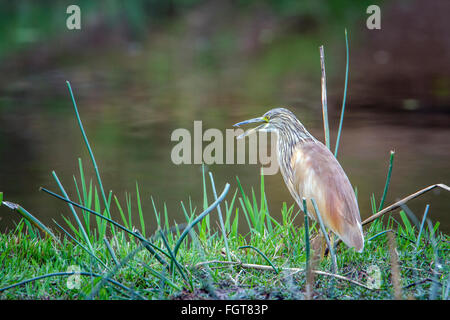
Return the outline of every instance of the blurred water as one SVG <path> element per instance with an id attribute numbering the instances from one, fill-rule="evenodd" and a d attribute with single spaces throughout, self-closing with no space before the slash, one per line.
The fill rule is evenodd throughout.
<path id="1" fill-rule="evenodd" d="M 177 128 L 186 128 L 192 132 L 193 120 L 203 120 L 203 128 L 218 128 L 224 131 L 238 121 L 259 115 L 270 107 L 264 105 L 252 107 L 252 111 L 238 111 L 249 109 L 236 100 L 234 108 L 208 101 L 202 109 L 189 111 L 182 99 L 176 107 L 169 103 L 148 101 L 148 107 L 140 106 L 136 100 L 145 99 L 137 94 L 132 95 L 106 90 L 103 98 L 82 94 L 86 86 L 77 81 L 72 83 L 84 123 L 100 168 L 105 186 L 115 192 L 124 204 L 124 191 L 135 192 L 135 181 L 139 182 L 145 213 L 153 218 L 150 194 L 161 211 L 165 201 L 172 220 L 183 221 L 180 201 L 187 202 L 190 195 L 195 206 L 202 207 L 201 169 L 199 165 L 174 165 L 171 161 L 171 151 L 175 143 L 170 141 L 171 132 Z M 57 201 L 37 191 L 41 185 L 57 191 L 57 187 L 51 176 L 51 171 L 55 170 L 74 200 L 76 196 L 72 175 L 78 176 L 78 157 L 82 158 L 88 176 L 95 181 L 90 162 L 79 131 L 68 94 L 63 97 L 57 97 L 55 110 L 47 109 L 38 105 L 31 108 L 17 108 L 0 117 L 2 143 L 0 163 L 0 189 L 5 192 L 5 199 L 19 203 L 48 224 L 53 217 L 60 221 L 60 214 L 69 215 L 69 211 Z M 383 188 L 388 166 L 389 152 L 394 149 L 396 154 L 391 184 L 386 204 L 390 203 L 428 185 L 449 180 L 449 128 L 404 125 L 405 116 L 395 117 L 372 113 L 358 113 L 349 106 L 341 141 L 339 159 L 354 186 L 358 189 L 359 203 L 362 216 L 367 218 L 369 211 L 369 198 L 373 192 L 379 202 Z M 236 187 L 235 175 L 239 177 L 247 191 L 252 187 L 259 191 L 259 165 L 214 165 L 207 168 L 214 173 L 218 190 L 227 182 L 231 182 L 233 193 Z M 443 228 L 449 228 L 448 204 L 449 194 L 437 191 L 411 202 L 411 208 L 421 216 L 425 203 L 431 203 L 431 218 L 441 221 Z M 271 214 L 278 218 L 282 202 L 293 203 L 280 175 L 266 177 L 266 190 Z M 323 136 L 320 110 L 314 110 L 304 107 L 291 108 L 303 122 L 313 135 L 322 140 Z M 3 208 L 1 212 L 0 228 L 11 227 L 14 220 L 9 211 Z M 337 118 L 332 117 L 332 129 L 337 129 Z M 22 98 L 10 98 L 19 105 Z M 151 100 L 158 100 L 162 98 L 155 94 Z"/>
<path id="2" fill-rule="evenodd" d="M 73 200 L 77 198 L 72 175 L 78 176 L 78 157 L 82 158 L 87 176 L 95 181 L 89 158 L 78 128 L 65 81 L 71 81 L 84 125 L 94 151 L 106 189 L 114 191 L 125 208 L 124 192 L 132 192 L 135 201 L 135 183 L 139 183 L 141 196 L 149 230 L 155 230 L 151 195 L 160 211 L 166 203 L 171 223 L 184 221 L 180 200 L 188 204 L 190 196 L 198 213 L 202 206 L 201 167 L 197 165 L 174 165 L 171 161 L 171 150 L 176 143 L 169 141 L 172 130 L 186 128 L 191 131 L 195 120 L 202 120 L 204 129 L 217 128 L 223 131 L 239 121 L 261 115 L 273 106 L 289 106 L 312 134 L 323 142 L 323 132 L 321 119 L 319 45 L 326 44 L 330 116 L 333 142 L 336 134 L 343 83 L 343 49 L 342 32 L 314 35 L 285 35 L 274 40 L 267 32 L 255 50 L 249 41 L 236 44 L 234 35 L 224 32 L 218 37 L 195 32 L 195 28 L 175 28 L 169 32 L 153 33 L 146 41 L 109 42 L 106 48 L 86 48 L 75 53 L 63 43 L 57 56 L 43 52 L 36 52 L 39 63 L 20 58 L 5 60 L 14 72 L 1 74 L 0 115 L 0 190 L 5 193 L 5 200 L 19 203 L 48 225 L 54 226 L 52 219 L 62 222 L 61 215 L 71 216 L 68 207 L 37 190 L 41 185 L 60 193 L 50 173 L 55 170 Z M 448 113 L 429 113 L 398 105 L 400 111 L 387 111 L 383 108 L 366 110 L 360 99 L 349 100 L 338 158 L 357 191 L 362 218 L 368 217 L 370 210 L 370 197 L 374 192 L 377 202 L 381 197 L 387 173 L 390 149 L 396 153 L 391 184 L 385 205 L 433 183 L 449 183 L 450 179 L 450 118 Z M 259 165 L 214 165 L 207 168 L 214 173 L 218 193 L 228 181 L 232 186 L 228 201 L 235 192 L 237 175 L 248 193 L 253 186 L 259 194 Z M 436 190 L 410 203 L 410 208 L 421 218 L 426 204 L 431 203 L 430 219 L 441 222 L 442 230 L 450 232 L 449 194 Z M 279 174 L 265 178 L 270 213 L 279 220 L 282 203 L 294 204 Z M 13 227 L 19 218 L 5 208 L 0 208 L 0 231 Z M 387 94 L 384 86 L 372 88 L 369 98 Z M 356 54 L 350 68 L 355 74 L 363 62 Z M 365 45 L 361 39 L 352 43 L 352 53 Z M 349 96 L 359 83 L 349 81 Z M 56 41 L 47 45 L 54 48 L 60 44 Z M 114 208 L 112 216 L 119 217 Z"/>

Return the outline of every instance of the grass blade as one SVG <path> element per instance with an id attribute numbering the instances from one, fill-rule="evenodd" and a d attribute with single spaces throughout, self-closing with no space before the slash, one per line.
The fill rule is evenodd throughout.
<path id="1" fill-rule="evenodd" d="M 30 213 L 22 207 L 20 205 L 0 199 L 0 205 L 3 205 L 14 211 L 18 212 L 23 218 L 30 223 L 35 226 L 45 234 L 46 234 L 51 237 L 56 241 L 59 242 L 58 238 L 40 221 Z M 1 194 L 0 198 L 3 198 L 3 194 Z"/>
<path id="2" fill-rule="evenodd" d="M 72 212 L 75 219 L 77 223 L 81 233 L 87 244 L 92 253 L 93 253 L 93 248 L 89 238 L 72 204 L 69 203 L 69 207 Z M 52 174 L 60 189 L 65 199 L 70 200 L 68 196 L 55 171 L 52 171 Z"/>
<path id="3" fill-rule="evenodd" d="M 92 299 L 96 297 L 102 287 L 107 281 L 111 282 L 111 278 L 135 256 L 138 252 L 142 250 L 142 246 L 140 246 L 134 250 L 130 253 L 116 265 L 114 269 L 110 271 L 105 275 L 101 275 L 101 279 L 91 291 L 89 298 L 90 299 Z M 127 292 L 128 291 L 134 296 L 138 297 L 143 300 L 147 300 L 143 296 L 138 293 L 130 288 L 124 286 L 121 288 L 126 288 Z"/>
<path id="4" fill-rule="evenodd" d="M 136 181 L 136 184 L 137 202 L 139 216 L 140 220 L 141 228 L 143 236 L 145 237 L 145 223 L 144 221 L 142 208 L 141 203 L 140 195 L 139 190 L 138 184 Z"/>
<path id="5" fill-rule="evenodd" d="M 277 274 L 279 274 L 279 271 L 277 269 L 268 257 L 261 251 L 257 248 L 253 246 L 249 245 L 244 245 L 246 246 L 241 246 L 237 249 L 241 249 L 250 248 L 254 250 L 258 253 L 267 261 Z"/>
<path id="6" fill-rule="evenodd" d="M 306 200 L 307 199 L 303 198 L 303 208 L 305 215 L 304 220 L 305 238 L 305 242 L 306 262 L 306 266 L 307 270 L 309 269 L 310 265 L 310 250 L 309 231 L 309 225 L 308 220 L 307 207 Z"/>
<path id="7" fill-rule="evenodd" d="M 171 249 L 167 239 L 162 230 L 158 230 L 160 231 L 160 235 L 163 241 L 163 242 L 167 249 L 171 258 L 171 267 L 174 263 L 180 274 L 186 282 L 187 283 L 189 283 L 189 281 L 183 270 L 183 268 L 179 263 L 176 258 L 172 250 Z"/>
<path id="8" fill-rule="evenodd" d="M 121 215 L 122 221 L 124 224 L 126 228 L 130 228 L 130 226 L 128 224 L 127 220 L 125 216 L 122 208 L 119 201 L 118 202 L 118 198 L 114 195 L 115 202 L 120 214 Z"/>
<path id="9" fill-rule="evenodd" d="M 54 220 L 53 220 L 56 225 L 72 240 L 85 251 L 91 256 L 99 262 L 107 269 L 109 269 L 107 265 L 92 252 L 77 240 L 66 230 Z"/>
<path id="10" fill-rule="evenodd" d="M 133 232 L 133 231 L 121 225 L 113 220 L 108 218 L 93 210 L 92 210 L 61 196 L 51 191 L 41 187 L 40 190 L 54 197 L 59 199 L 85 210 L 90 213 L 96 216 L 109 222 L 118 228 L 132 235 L 138 239 L 143 242 L 144 246 L 147 244 L 146 248 L 150 248 L 152 250 L 149 250 L 157 259 L 162 265 L 167 265 L 167 262 L 159 256 L 155 250 L 159 251 L 165 255 L 170 258 L 170 256 L 163 250 L 150 242 L 137 232 Z"/>
<path id="11" fill-rule="evenodd" d="M 66 81 L 70 94 L 75 112 L 76 116 L 84 141 L 89 153 L 94 169 L 101 193 L 108 216 L 108 218 L 111 218 L 110 210 L 109 206 L 103 186 L 99 171 L 93 152 L 91 148 L 86 134 L 80 117 L 75 99 L 73 93 L 70 82 Z M 115 231 L 111 224 L 111 229 L 114 235 Z"/>
<path id="12" fill-rule="evenodd" d="M 346 64 L 345 81 L 343 97 L 341 112 L 339 126 L 336 141 L 335 148 L 335 152 L 334 154 L 337 159 L 338 150 L 341 136 L 345 109 L 346 103 L 346 99 L 348 82 L 349 62 L 349 47 L 348 42 L 347 29 L 345 29 L 346 54 Z"/>
<path id="13" fill-rule="evenodd" d="M 52 273 L 39 276 L 22 281 L 11 285 L 6 287 L 0 288 L 0 292 L 19 286 L 35 281 L 46 278 L 50 277 L 59 276 L 68 276 L 78 274 L 83 276 L 98 277 L 102 277 L 102 275 L 94 273 L 88 272 L 55 272 L 57 273 Z M 108 278 L 106 281 L 110 282 L 115 285 L 127 291 L 132 291 L 131 289 L 125 286 L 117 281 Z M 145 299 L 145 298 L 139 295 L 141 298 Z"/>
<path id="14" fill-rule="evenodd" d="M 420 244 L 420 240 L 424 225 L 427 218 L 427 216 L 429 209 L 430 205 L 428 204 L 427 203 L 425 210 L 422 221 L 420 227 L 418 235 L 416 244 L 416 248 L 418 248 Z"/>
<path id="15" fill-rule="evenodd" d="M 393 165 L 394 159 L 395 151 L 391 150 L 390 155 L 390 159 L 388 172 L 386 180 L 385 187 L 383 193 L 378 210 L 379 211 L 381 210 L 384 204 L 385 198 L 386 197 L 390 182 Z"/>
<path id="16" fill-rule="evenodd" d="M 223 191 L 219 198 L 205 210 L 190 224 L 186 227 L 177 242 L 173 251 L 175 258 L 176 256 L 179 248 L 182 242 L 192 228 L 206 216 L 213 210 L 214 210 L 219 203 L 224 199 L 228 192 L 230 187 L 231 186 L 227 183 L 225 186 Z"/>
<path id="17" fill-rule="evenodd" d="M 107 249 L 114 261 L 116 265 L 119 265 L 119 262 L 109 242 L 107 238 L 105 237 L 104 236 L 103 240 L 105 244 Z"/>
<path id="18" fill-rule="evenodd" d="M 217 206 L 217 209 L 219 217 L 220 226 L 222 230 L 223 240 L 224 238 L 225 247 L 227 255 L 228 260 L 231 260 L 231 257 L 229 251 L 228 242 L 225 228 L 220 205 L 219 203 Z M 212 186 L 213 194 L 215 198 L 216 201 L 217 199 L 217 194 L 214 181 L 213 176 L 211 172 L 209 172 L 209 174 Z"/>

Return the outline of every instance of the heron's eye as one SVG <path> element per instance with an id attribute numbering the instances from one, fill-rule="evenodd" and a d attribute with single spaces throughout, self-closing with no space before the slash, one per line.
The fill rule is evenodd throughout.
<path id="1" fill-rule="evenodd" d="M 266 115 L 266 117 L 265 115 L 263 119 L 267 122 L 269 122 L 270 119 L 269 116 Z"/>

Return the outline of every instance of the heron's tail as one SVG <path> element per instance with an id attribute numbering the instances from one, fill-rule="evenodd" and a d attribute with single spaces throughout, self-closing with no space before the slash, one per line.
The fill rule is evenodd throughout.
<path id="1" fill-rule="evenodd" d="M 356 225 L 349 225 L 347 226 L 345 234 L 339 236 L 342 240 L 347 246 L 355 248 L 356 251 L 360 253 L 363 251 L 364 247 L 364 236 L 362 228 L 361 223 L 357 222 Z"/>

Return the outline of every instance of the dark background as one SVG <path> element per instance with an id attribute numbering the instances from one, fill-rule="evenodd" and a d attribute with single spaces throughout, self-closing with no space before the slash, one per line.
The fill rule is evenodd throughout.
<path id="1" fill-rule="evenodd" d="M 5 200 L 19 203 L 52 228 L 52 218 L 62 222 L 61 215 L 69 216 L 68 207 L 38 191 L 40 185 L 58 191 L 50 171 L 55 170 L 72 199 L 77 199 L 72 175 L 78 178 L 78 157 L 82 158 L 88 179 L 95 180 L 87 152 L 77 125 L 65 81 L 71 81 L 86 130 L 98 162 L 106 190 L 112 189 L 124 206 L 124 191 L 132 192 L 135 202 L 135 182 L 139 183 L 148 228 L 154 230 L 151 194 L 159 211 L 166 202 L 171 221 L 184 222 L 180 201 L 188 202 L 191 196 L 194 206 L 202 207 L 201 167 L 197 165 L 174 165 L 169 156 L 175 143 L 170 141 L 170 133 L 177 128 L 192 130 L 193 120 L 203 120 L 203 128 L 229 129 L 236 122 L 257 116 L 276 106 L 288 106 L 314 136 L 323 141 L 321 102 L 319 46 L 324 45 L 325 51 L 332 148 L 334 144 L 343 92 L 346 59 L 344 29 L 348 30 L 350 50 L 350 69 L 345 120 L 338 158 L 356 188 L 362 217 L 369 216 L 371 194 L 379 202 L 384 188 L 390 149 L 396 151 L 393 173 L 386 205 L 430 184 L 449 183 L 450 177 L 450 36 L 450 1 L 341 1 L 322 1 L 270 0 L 254 1 L 155 0 L 143 1 L 0 1 L 0 191 L 5 192 Z M 246 191 L 259 190 L 259 165 L 214 165 L 207 168 L 213 171 L 218 190 L 228 181 L 232 186 L 229 198 L 236 188 L 235 175 L 239 177 Z M 450 231 L 449 194 L 436 190 L 408 204 L 420 218 L 427 202 L 431 204 L 430 218 L 441 222 L 442 231 Z M 265 178 L 270 213 L 278 219 L 282 203 L 294 204 L 279 174 Z M 81 7 L 81 30 L 68 30 L 66 9 L 72 3 Z M 372 3 L 381 7 L 381 30 L 368 30 L 366 9 Z M 20 219 L 3 206 L 0 210 L 0 231 L 8 230 Z"/>

